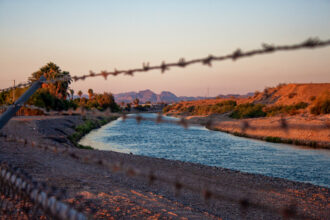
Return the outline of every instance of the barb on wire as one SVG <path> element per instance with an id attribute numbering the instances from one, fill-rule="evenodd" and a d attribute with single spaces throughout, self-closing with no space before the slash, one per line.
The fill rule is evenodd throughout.
<path id="1" fill-rule="evenodd" d="M 187 61 L 183 58 L 180 58 L 178 62 L 167 63 L 164 61 L 159 65 L 152 66 L 147 62 L 142 64 L 143 67 L 124 70 L 120 70 L 114 69 L 114 71 L 102 71 L 98 73 L 91 71 L 87 75 L 77 76 L 69 77 L 71 76 L 66 76 L 46 81 L 45 83 L 52 83 L 60 81 L 68 81 L 73 80 L 75 81 L 84 80 L 87 78 L 103 76 L 105 80 L 109 75 L 116 76 L 121 74 L 133 76 L 136 72 L 146 72 L 152 70 L 160 70 L 162 74 L 169 70 L 172 67 L 179 67 L 183 68 L 193 64 L 199 63 L 205 65 L 212 66 L 212 61 L 236 60 L 242 58 L 265 54 L 272 53 L 279 51 L 289 51 L 301 49 L 310 49 L 319 48 L 327 46 L 330 46 L 330 40 L 321 40 L 317 38 L 310 38 L 305 41 L 301 43 L 294 44 L 288 45 L 280 45 L 262 44 L 262 48 L 248 51 L 245 52 L 240 49 L 235 50 L 234 52 L 226 55 L 218 56 L 210 55 L 204 58 L 193 59 Z M 10 87 L 5 89 L 1 89 L 0 92 L 7 91 L 17 88 L 30 86 L 31 82 L 19 84 L 14 87 Z"/>

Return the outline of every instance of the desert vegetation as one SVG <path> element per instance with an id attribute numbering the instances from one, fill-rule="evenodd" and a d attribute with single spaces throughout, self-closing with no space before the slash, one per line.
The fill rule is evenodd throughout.
<path id="1" fill-rule="evenodd" d="M 245 103 L 237 105 L 237 102 L 233 100 L 227 100 L 211 105 L 196 105 L 186 106 L 181 103 L 167 106 L 163 110 L 164 113 L 173 112 L 180 112 L 180 114 L 197 115 L 202 115 L 219 114 L 230 113 L 229 117 L 237 119 L 248 118 L 264 117 L 268 117 L 282 115 L 294 115 L 300 113 L 300 109 L 306 109 L 309 104 L 304 102 L 300 102 L 296 104 L 292 105 L 274 105 L 268 106 L 264 104 Z"/>
<path id="2" fill-rule="evenodd" d="M 311 113 L 316 115 L 325 114 L 329 114 L 330 112 L 330 91 L 324 93 L 323 94 L 315 99 L 313 105 L 311 109 Z"/>
<path id="3" fill-rule="evenodd" d="M 279 105 L 267 106 L 263 109 L 266 114 L 266 116 L 271 117 L 269 116 L 286 115 L 293 115 L 298 114 L 300 109 L 305 109 L 308 107 L 308 103 L 304 102 L 299 102 L 299 103 L 292 105 Z"/>
<path id="4" fill-rule="evenodd" d="M 222 114 L 233 110 L 237 104 L 236 101 L 232 100 L 226 100 L 215 104 L 203 105 L 199 105 L 193 106 L 195 105 L 187 106 L 183 105 L 182 103 L 171 105 L 166 106 L 163 110 L 164 114 L 171 111 L 175 111 L 185 113 L 191 115 L 201 115 L 218 114 Z"/>
<path id="5" fill-rule="evenodd" d="M 238 105 L 230 115 L 231 118 L 239 119 L 244 118 L 250 118 L 263 117 L 267 115 L 267 113 L 263 111 L 264 105 L 260 104 L 257 104 L 248 103 L 244 104 Z"/>
<path id="6" fill-rule="evenodd" d="M 184 102 L 170 105 L 164 108 L 163 112 L 167 114 L 192 115 L 196 116 L 201 115 L 221 114 L 228 113 L 227 115 L 232 118 L 239 119 L 246 118 L 267 117 L 293 115 L 304 113 L 317 115 L 324 114 L 329 114 L 330 110 L 330 99 L 329 84 L 279 84 L 278 86 L 265 88 L 263 92 L 256 91 L 254 96 L 249 98 L 237 98 L 226 100 L 222 99 Z"/>
<path id="7" fill-rule="evenodd" d="M 92 130 L 95 129 L 99 128 L 104 125 L 118 118 L 119 117 L 113 116 L 109 117 L 105 117 L 93 118 L 86 119 L 88 118 L 83 118 L 84 122 L 83 124 L 78 125 L 74 128 L 76 132 L 71 135 L 67 137 L 71 142 L 73 144 L 77 147 L 83 149 L 94 149 L 90 146 L 85 146 L 78 143 L 80 139 Z"/>
<path id="8" fill-rule="evenodd" d="M 105 92 L 102 94 L 95 94 L 92 89 L 88 90 L 89 99 L 82 96 L 83 95 L 82 91 L 78 91 L 78 98 L 74 99 L 74 90 L 70 89 L 71 80 L 65 81 L 55 81 L 59 77 L 70 76 L 70 73 L 66 71 L 62 71 L 59 66 L 51 62 L 50 62 L 31 75 L 28 80 L 31 82 L 38 80 L 42 75 L 48 80 L 55 80 L 54 83 L 45 84 L 32 95 L 26 104 L 43 108 L 47 110 L 52 110 L 59 111 L 71 109 L 76 109 L 80 107 L 87 109 L 97 109 L 102 111 L 109 108 L 113 112 L 119 111 L 119 107 L 116 103 L 112 94 Z M 0 93 L 0 105 L 12 105 L 29 87 L 24 88 L 17 88 L 10 91 L 5 91 Z M 24 106 L 21 111 L 26 115 L 35 115 L 42 114 L 42 112 L 37 110 L 32 110 Z"/>
<path id="9" fill-rule="evenodd" d="M 295 115 L 299 113 L 301 109 L 306 109 L 308 105 L 308 103 L 303 102 L 299 102 L 299 103 L 292 105 L 275 105 L 269 106 L 262 104 L 257 104 L 249 103 L 238 105 L 230 115 L 231 118 L 241 119 L 242 118 L 250 118 L 263 117 L 267 117 L 283 115 Z"/>

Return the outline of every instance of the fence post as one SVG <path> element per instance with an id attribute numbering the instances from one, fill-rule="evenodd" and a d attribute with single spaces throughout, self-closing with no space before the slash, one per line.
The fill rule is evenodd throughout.
<path id="1" fill-rule="evenodd" d="M 35 91 L 41 87 L 42 83 L 46 81 L 46 78 L 43 76 L 41 76 L 39 80 L 33 83 L 31 87 L 12 105 L 8 107 L 8 108 L 0 117 L 0 131 L 7 123 L 16 113 L 21 107 L 29 98 L 29 97 L 33 95 Z"/>

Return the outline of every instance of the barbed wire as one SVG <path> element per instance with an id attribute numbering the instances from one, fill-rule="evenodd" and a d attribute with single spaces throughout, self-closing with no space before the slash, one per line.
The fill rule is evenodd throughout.
<path id="1" fill-rule="evenodd" d="M 80 107 L 76 109 L 71 108 L 71 109 L 59 111 L 45 109 L 45 108 L 33 105 L 21 104 L 14 104 L 12 105 L 4 105 L 0 106 L 0 112 L 2 108 L 4 111 L 10 107 L 17 107 L 15 106 L 23 107 L 27 109 L 36 110 L 47 116 L 65 116 L 74 115 L 102 117 L 115 116 L 121 117 L 124 122 L 127 119 L 134 119 L 138 124 L 143 121 L 148 121 L 156 123 L 165 123 L 177 125 L 181 126 L 187 129 L 192 126 L 201 125 L 200 123 L 192 122 L 184 116 L 180 116 L 174 119 L 168 119 L 165 115 L 160 112 L 157 113 L 157 117 L 144 117 L 139 113 L 119 113 L 111 112 L 110 107 L 103 111 L 98 110 L 94 108 L 90 110 L 84 107 Z M 319 130 L 330 129 L 330 121 L 328 120 L 324 121 L 323 124 L 315 125 L 309 124 L 305 125 L 296 123 L 289 123 L 287 119 L 282 117 L 272 122 L 276 122 L 276 125 L 254 125 L 247 120 L 242 119 L 239 123 L 238 127 L 240 131 L 244 133 L 248 130 L 266 130 L 281 129 L 288 133 L 290 132 L 290 129 L 306 129 Z M 209 115 L 207 120 L 203 124 L 206 128 L 210 128 L 216 124 L 221 130 L 221 125 L 224 129 L 226 126 L 225 121 L 216 122 L 214 115 Z"/>
<path id="2" fill-rule="evenodd" d="M 50 188 L 37 182 L 33 181 L 29 175 L 21 170 L 13 167 L 6 163 L 2 163 L 0 166 L 0 212 L 3 218 L 12 219 L 33 219 L 45 217 L 48 217 L 52 219 L 75 220 L 87 220 L 88 218 L 82 213 L 77 211 L 66 204 L 58 200 L 56 196 L 58 193 L 54 188 Z"/>
<path id="3" fill-rule="evenodd" d="M 43 83 L 54 83 L 60 81 L 75 81 L 84 80 L 88 78 L 102 76 L 106 80 L 108 76 L 127 75 L 132 76 L 138 72 L 147 72 L 153 70 L 160 70 L 162 74 L 167 71 L 172 67 L 178 67 L 183 68 L 193 64 L 197 64 L 198 63 L 209 66 L 212 66 L 212 62 L 217 61 L 231 60 L 235 61 L 242 58 L 272 53 L 280 51 L 290 51 L 302 49 L 311 49 L 324 47 L 330 45 L 330 40 L 321 40 L 317 38 L 310 38 L 300 43 L 288 45 L 284 45 L 262 44 L 262 48 L 258 49 L 250 50 L 245 52 L 240 49 L 238 49 L 231 53 L 227 55 L 217 56 L 210 55 L 206 57 L 202 58 L 194 59 L 186 61 L 184 58 L 180 58 L 178 62 L 167 63 L 164 61 L 159 65 L 152 66 L 147 62 L 142 64 L 142 68 L 136 68 L 124 70 L 120 70 L 114 69 L 114 71 L 101 71 L 100 73 L 96 73 L 91 70 L 89 74 L 80 76 L 68 76 L 60 77 L 55 79 L 47 80 Z M 29 82 L 25 83 L 21 83 L 15 86 L 6 88 L 0 90 L 0 92 L 7 92 L 11 90 L 16 88 L 20 88 L 30 86 L 33 82 Z"/>
<path id="4" fill-rule="evenodd" d="M 204 202 L 207 202 L 213 199 L 220 201 L 227 201 L 239 205 L 241 211 L 243 215 L 247 214 L 248 209 L 254 208 L 273 213 L 275 213 L 285 218 L 304 219 L 315 219 L 315 217 L 302 213 L 298 213 L 298 208 L 297 203 L 293 201 L 288 205 L 283 205 L 283 207 L 279 208 L 260 203 L 255 202 L 246 197 L 236 198 L 223 194 L 211 190 L 209 186 L 197 187 L 179 180 L 178 178 L 170 178 L 162 176 L 156 174 L 158 170 L 151 170 L 147 171 L 143 169 L 139 169 L 126 164 L 122 161 L 118 162 L 110 162 L 107 160 L 98 158 L 94 155 L 92 156 L 84 154 L 84 152 L 78 149 L 74 149 L 48 144 L 47 145 L 26 139 L 17 137 L 13 135 L 3 135 L 3 136 L 7 142 L 15 142 L 20 144 L 25 147 L 30 147 L 65 156 L 86 164 L 92 164 L 104 168 L 110 172 L 115 173 L 120 173 L 130 178 L 139 177 L 147 180 L 148 184 L 152 185 L 157 182 L 172 185 L 176 196 L 179 196 L 181 191 L 185 189 L 200 195 Z"/>

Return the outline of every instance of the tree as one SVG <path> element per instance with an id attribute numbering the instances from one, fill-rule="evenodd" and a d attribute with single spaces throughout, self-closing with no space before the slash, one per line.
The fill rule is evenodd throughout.
<path id="1" fill-rule="evenodd" d="M 80 98 L 80 100 L 83 94 L 81 90 L 79 90 L 78 93 L 77 93 Z"/>
<path id="2" fill-rule="evenodd" d="M 110 108 L 112 112 L 115 112 L 119 110 L 119 106 L 116 103 L 114 97 L 111 93 L 108 93 L 104 92 L 103 94 L 94 94 L 94 99 L 88 101 L 88 106 L 97 108 L 100 110 L 104 110 L 108 108 Z"/>
<path id="3" fill-rule="evenodd" d="M 80 106 L 82 103 L 82 96 L 83 94 L 81 90 L 79 90 L 78 93 L 77 93 L 80 98 L 79 99 Z"/>
<path id="4" fill-rule="evenodd" d="M 74 92 L 74 90 L 73 89 L 69 89 L 71 96 L 71 100 L 73 100 Z"/>
<path id="5" fill-rule="evenodd" d="M 125 108 L 126 111 L 130 111 L 131 109 L 131 104 L 129 103 L 128 102 Z"/>
<path id="6" fill-rule="evenodd" d="M 136 106 L 138 106 L 140 101 L 138 100 L 140 99 L 136 98 L 133 100 L 133 104 Z"/>
<path id="7" fill-rule="evenodd" d="M 89 99 L 90 100 L 92 100 L 94 94 L 92 89 L 90 89 L 92 88 L 88 89 Z"/>
<path id="8" fill-rule="evenodd" d="M 59 66 L 51 62 L 42 67 L 37 71 L 33 73 L 32 74 L 30 78 L 29 76 L 29 81 L 32 82 L 39 80 L 41 76 L 43 76 L 48 80 L 55 80 L 55 82 L 54 83 L 44 84 L 43 83 L 42 88 L 44 88 L 50 92 L 50 94 L 56 96 L 57 98 L 66 99 L 66 98 L 69 93 L 68 94 L 69 85 L 70 85 L 72 81 L 70 77 L 70 73 L 66 71 L 62 71 Z M 69 79 L 65 80 L 58 80 L 56 81 L 57 78 L 64 78 L 62 77 L 66 77 Z"/>
<path id="9" fill-rule="evenodd" d="M 8 101 L 8 97 L 10 97 L 10 93 L 8 91 L 4 91 L 0 93 L 0 105 L 4 105 L 9 104 Z"/>

